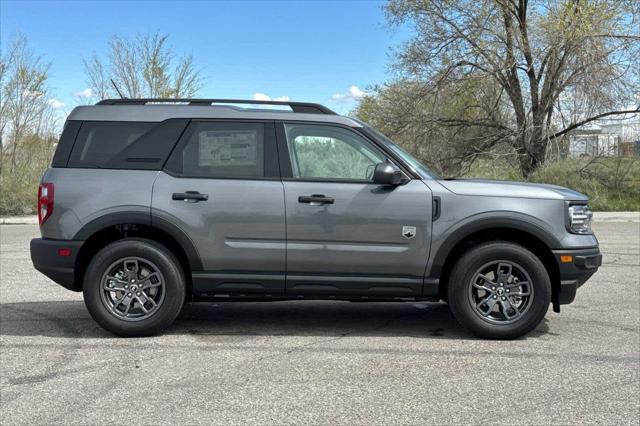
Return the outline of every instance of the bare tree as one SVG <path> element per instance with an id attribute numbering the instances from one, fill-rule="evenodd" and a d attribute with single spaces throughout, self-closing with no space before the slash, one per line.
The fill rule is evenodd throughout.
<path id="1" fill-rule="evenodd" d="M 26 38 L 21 35 L 10 42 L 0 61 L 0 214 L 22 214 L 31 212 L 35 208 L 38 179 L 49 163 L 57 137 L 58 115 L 50 103 L 48 80 L 49 65 L 31 49 Z"/>
<path id="2" fill-rule="evenodd" d="M 31 133 L 36 133 L 48 108 L 48 88 L 46 84 L 48 76 L 49 64 L 46 63 L 29 48 L 26 38 L 19 36 L 11 44 L 8 49 L 7 55 L 0 60 L 1 85 L 0 116 L 0 164 L 4 163 L 5 151 L 10 149 L 10 172 L 13 173 L 16 169 L 18 157 L 17 153 L 21 143 Z"/>
<path id="3" fill-rule="evenodd" d="M 516 152 L 522 176 L 529 176 L 544 162 L 549 141 L 561 137 L 573 129 L 601 118 L 640 111 L 637 98 L 640 88 L 638 77 L 640 42 L 637 5 L 633 1 L 573 0 L 391 0 L 386 9 L 391 24 L 411 23 L 416 35 L 399 50 L 397 68 L 404 77 L 421 83 L 422 90 L 416 93 L 431 99 L 430 119 L 448 127 L 483 129 L 484 136 L 468 144 L 471 154 L 480 147 L 484 150 L 506 143 Z M 466 93 L 476 102 L 471 114 L 452 116 L 442 109 L 443 96 L 450 96 L 453 88 L 468 87 L 467 81 L 479 82 L 477 93 Z M 486 87 L 498 88 L 497 96 L 482 96 Z"/>
<path id="4" fill-rule="evenodd" d="M 113 90 L 108 73 L 102 61 L 94 54 L 89 60 L 84 59 L 83 61 L 86 75 L 92 91 L 93 95 L 99 99 L 104 99 L 110 96 L 111 91 Z"/>
<path id="5" fill-rule="evenodd" d="M 138 98 L 143 97 L 186 98 L 194 96 L 201 87 L 201 78 L 200 73 L 195 67 L 192 56 L 188 55 L 177 58 L 167 43 L 168 36 L 155 33 L 154 34 L 140 35 L 132 39 L 125 39 L 118 36 L 113 36 L 109 43 L 109 55 L 106 61 L 94 54 L 89 60 L 84 60 L 85 70 L 89 84 L 95 96 L 101 99 L 118 95 L 112 86 L 111 79 L 115 82 L 126 97 Z"/>

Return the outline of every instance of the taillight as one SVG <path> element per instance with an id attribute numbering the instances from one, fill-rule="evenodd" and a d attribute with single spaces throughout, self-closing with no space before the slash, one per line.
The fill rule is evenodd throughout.
<path id="1" fill-rule="evenodd" d="M 41 183 L 38 190 L 38 216 L 39 224 L 42 225 L 51 215 L 53 211 L 54 205 L 54 183 Z"/>

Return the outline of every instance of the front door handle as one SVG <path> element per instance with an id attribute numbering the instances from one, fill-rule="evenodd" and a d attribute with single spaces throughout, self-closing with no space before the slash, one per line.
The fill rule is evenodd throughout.
<path id="1" fill-rule="evenodd" d="M 299 196 L 298 200 L 300 204 L 301 203 L 308 203 L 311 205 L 334 204 L 334 198 L 328 197 L 321 194 L 313 194 L 310 196 Z"/>
<path id="2" fill-rule="evenodd" d="M 207 201 L 209 197 L 208 194 L 202 194 L 197 191 L 187 191 L 183 193 L 172 193 L 172 200 L 180 200 L 188 202 L 193 202 L 193 203 L 201 201 Z"/>

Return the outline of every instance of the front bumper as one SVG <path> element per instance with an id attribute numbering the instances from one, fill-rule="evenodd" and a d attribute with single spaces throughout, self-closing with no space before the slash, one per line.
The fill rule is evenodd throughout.
<path id="1" fill-rule="evenodd" d="M 37 238 L 31 240 L 30 249 L 32 262 L 35 268 L 58 284 L 72 291 L 81 291 L 75 284 L 74 274 L 75 268 L 75 262 L 79 251 L 84 241 L 57 240 L 49 239 Z"/>
<path id="2" fill-rule="evenodd" d="M 552 250 L 558 264 L 560 284 L 557 292 L 555 292 L 553 302 L 555 311 L 559 311 L 559 305 L 572 303 L 576 295 L 577 289 L 589 279 L 598 269 L 602 262 L 602 255 L 598 247 L 574 250 Z"/>

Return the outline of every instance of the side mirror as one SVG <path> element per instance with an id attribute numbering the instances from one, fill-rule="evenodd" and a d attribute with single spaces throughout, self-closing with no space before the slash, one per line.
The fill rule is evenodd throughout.
<path id="1" fill-rule="evenodd" d="M 373 175 L 373 183 L 383 185 L 387 185 L 396 186 L 401 185 L 407 182 L 407 179 L 403 173 L 398 167 L 393 164 L 387 162 L 385 163 L 378 163 L 375 167 Z"/>

